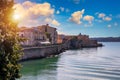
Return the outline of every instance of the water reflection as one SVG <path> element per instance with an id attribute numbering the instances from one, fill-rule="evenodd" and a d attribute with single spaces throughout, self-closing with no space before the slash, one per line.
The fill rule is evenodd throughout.
<path id="1" fill-rule="evenodd" d="M 49 58 L 40 60 L 36 60 L 24 62 L 22 63 L 23 67 L 21 73 L 22 71 L 23 77 L 19 80 L 57 80 L 55 79 L 56 71 L 56 63 L 58 59 L 57 57 L 53 58 Z"/>
<path id="2" fill-rule="evenodd" d="M 78 50 L 69 50 L 59 55 L 61 56 L 54 58 L 50 58 L 41 60 L 37 60 L 23 63 L 24 67 L 23 66 L 22 73 L 24 74 L 21 80 L 120 80 L 120 60 L 120 52 L 119 47 L 120 49 L 120 43 L 104 43 L 105 47 L 97 48 L 86 48 Z"/>

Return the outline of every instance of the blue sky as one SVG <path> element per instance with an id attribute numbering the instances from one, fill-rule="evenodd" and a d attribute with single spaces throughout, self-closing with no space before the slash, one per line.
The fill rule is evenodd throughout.
<path id="1" fill-rule="evenodd" d="M 91 37 L 116 37 L 120 36 L 120 0 L 29 0 L 31 3 L 38 4 L 42 4 L 46 3 L 50 4 L 50 9 L 46 9 L 50 11 L 47 11 L 52 13 L 49 16 L 41 13 L 39 16 L 34 15 L 30 18 L 27 19 L 33 19 L 33 16 L 35 17 L 34 21 L 32 21 L 29 23 L 24 24 L 26 20 L 19 26 L 28 26 L 30 25 L 35 26 L 45 24 L 47 23 L 43 21 L 45 17 L 46 20 L 47 18 L 47 21 L 51 21 L 50 25 L 55 27 L 57 28 L 59 33 L 74 35 L 76 35 L 80 33 L 88 35 Z M 21 4 L 21 5 L 27 1 L 27 0 L 15 0 L 16 4 Z M 31 24 L 33 23 L 32 22 L 35 22 L 35 23 Z M 38 22 L 40 23 L 37 23 Z"/>

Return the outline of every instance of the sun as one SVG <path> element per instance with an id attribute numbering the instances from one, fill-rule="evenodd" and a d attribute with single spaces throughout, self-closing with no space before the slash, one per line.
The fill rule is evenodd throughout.
<path id="1" fill-rule="evenodd" d="M 21 18 L 22 17 L 18 14 L 14 14 L 13 17 L 14 20 L 20 20 Z"/>

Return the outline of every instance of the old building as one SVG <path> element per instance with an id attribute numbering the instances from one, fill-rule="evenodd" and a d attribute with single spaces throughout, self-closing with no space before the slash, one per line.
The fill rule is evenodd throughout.
<path id="1" fill-rule="evenodd" d="M 19 36 L 25 39 L 25 41 L 20 43 L 22 44 L 21 45 L 27 46 L 27 45 L 31 46 L 35 44 L 34 38 L 35 38 L 34 34 L 34 30 L 31 28 L 27 28 L 23 27 L 25 28 L 21 28 L 19 32 Z"/>
<path id="2" fill-rule="evenodd" d="M 63 43 L 64 38 L 65 40 L 65 35 L 58 35 L 57 40 L 57 42 L 58 44 Z"/>
<path id="3" fill-rule="evenodd" d="M 64 42 L 72 39 L 75 38 L 79 40 L 81 40 L 81 44 L 83 44 L 83 45 L 91 43 L 91 41 L 88 35 L 78 34 L 80 35 L 58 35 L 58 43 L 63 43 Z"/>
<path id="4" fill-rule="evenodd" d="M 26 38 L 26 41 L 20 43 L 23 45 L 26 46 L 31 46 L 42 45 L 40 44 L 45 43 L 56 44 L 57 42 L 57 33 L 56 28 L 51 27 L 47 24 L 48 25 L 44 25 L 36 27 L 28 28 L 22 27 L 19 32 L 19 36 L 23 38 Z"/>
<path id="5" fill-rule="evenodd" d="M 52 27 L 51 28 L 48 24 L 46 25 L 39 26 L 37 27 L 39 31 L 46 35 L 46 39 L 52 43 L 50 44 L 56 44 L 57 42 L 57 29 Z"/>

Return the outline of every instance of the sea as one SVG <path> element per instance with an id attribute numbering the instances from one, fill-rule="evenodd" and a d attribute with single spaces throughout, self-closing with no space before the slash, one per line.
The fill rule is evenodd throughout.
<path id="1" fill-rule="evenodd" d="M 22 67 L 21 71 L 22 77 L 18 80 L 120 80 L 120 42 L 104 42 L 101 44 L 105 45 L 103 47 L 93 48 L 85 48 L 73 50 L 68 50 L 55 57 L 48 58 L 35 60 L 27 61 L 21 63 L 23 67 Z"/>

